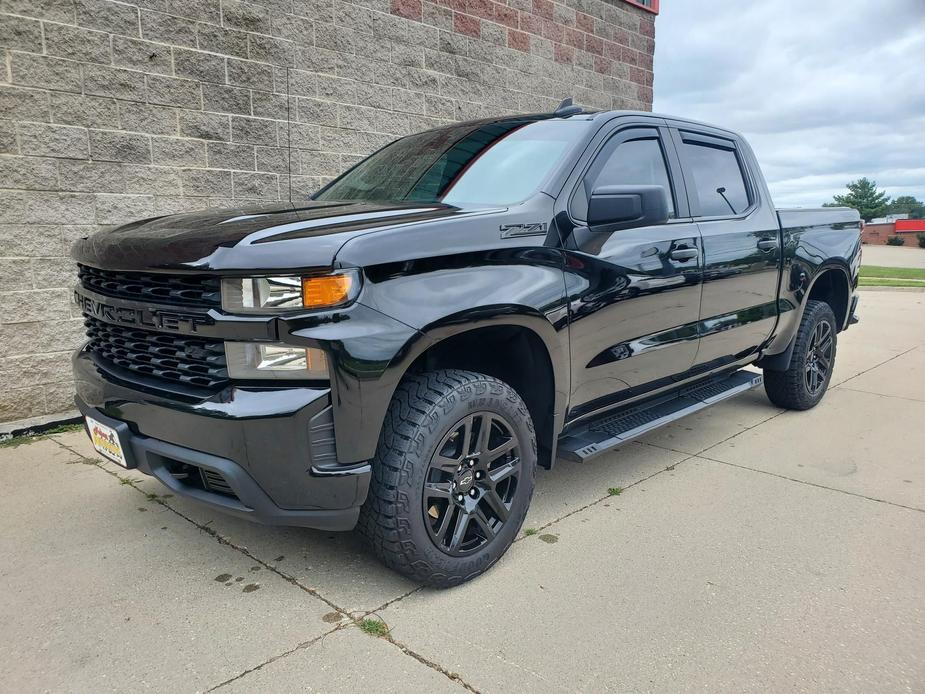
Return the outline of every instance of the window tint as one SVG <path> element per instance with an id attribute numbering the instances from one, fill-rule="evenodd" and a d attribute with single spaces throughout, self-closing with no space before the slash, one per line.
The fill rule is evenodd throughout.
<path id="1" fill-rule="evenodd" d="M 749 205 L 748 193 L 739 162 L 734 150 L 685 141 L 683 145 L 684 156 L 693 176 L 702 216 L 726 216 L 743 212 Z"/>
<path id="2" fill-rule="evenodd" d="M 588 200 L 593 190 L 601 186 L 620 185 L 661 185 L 665 190 L 670 218 L 676 217 L 666 164 L 659 141 L 654 138 L 625 141 L 619 144 L 608 154 L 608 146 L 603 150 L 589 171 L 584 181 L 585 195 L 577 195 L 573 203 L 572 212 L 577 219 L 586 219 Z"/>

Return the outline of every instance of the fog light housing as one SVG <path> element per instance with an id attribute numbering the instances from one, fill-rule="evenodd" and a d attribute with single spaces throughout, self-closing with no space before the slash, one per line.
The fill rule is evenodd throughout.
<path id="1" fill-rule="evenodd" d="M 326 380 L 329 376 L 326 355 L 322 350 L 275 343 L 239 342 L 225 341 L 226 359 L 229 377 L 235 379 L 259 379 L 282 380 L 304 379 L 309 380 Z"/>

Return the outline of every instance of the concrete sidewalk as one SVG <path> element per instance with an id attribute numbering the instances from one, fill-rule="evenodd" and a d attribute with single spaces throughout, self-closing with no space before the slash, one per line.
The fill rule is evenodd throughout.
<path id="1" fill-rule="evenodd" d="M 840 337 L 834 387 L 817 409 L 802 414 L 778 410 L 758 391 L 695 415 L 587 465 L 564 463 L 540 477 L 527 525 L 538 533 L 522 537 L 490 573 L 462 587 L 443 592 L 423 589 L 382 568 L 366 554 L 353 535 L 258 527 L 215 514 L 172 496 L 144 476 L 99 461 L 79 431 L 0 450 L 0 691 L 465 691 L 924 691 L 925 682 L 925 294 L 864 292 L 859 324 Z M 353 621 L 368 614 L 387 622 L 389 638 L 366 636 Z"/>

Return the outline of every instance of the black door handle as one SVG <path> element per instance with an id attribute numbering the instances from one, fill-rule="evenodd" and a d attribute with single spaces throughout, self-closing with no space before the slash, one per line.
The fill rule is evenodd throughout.
<path id="1" fill-rule="evenodd" d="M 698 249 L 694 248 L 678 248 L 670 251 L 669 256 L 671 259 L 679 261 L 687 261 L 698 257 L 699 253 Z"/>
<path id="2" fill-rule="evenodd" d="M 757 246 L 760 250 L 765 251 L 770 251 L 776 249 L 779 245 L 779 241 L 776 239 L 763 239 L 758 241 Z"/>

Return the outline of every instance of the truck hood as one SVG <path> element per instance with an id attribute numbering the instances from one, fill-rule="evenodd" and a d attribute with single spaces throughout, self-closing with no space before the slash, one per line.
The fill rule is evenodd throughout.
<path id="1" fill-rule="evenodd" d="M 467 210 L 437 203 L 389 203 L 306 201 L 295 204 L 286 202 L 172 215 L 133 222 L 94 234 L 75 243 L 71 254 L 78 262 L 100 268 L 131 271 L 160 270 L 209 271 L 298 270 L 331 266 L 339 248 L 353 236 L 402 225 L 486 212 L 484 208 Z"/>

